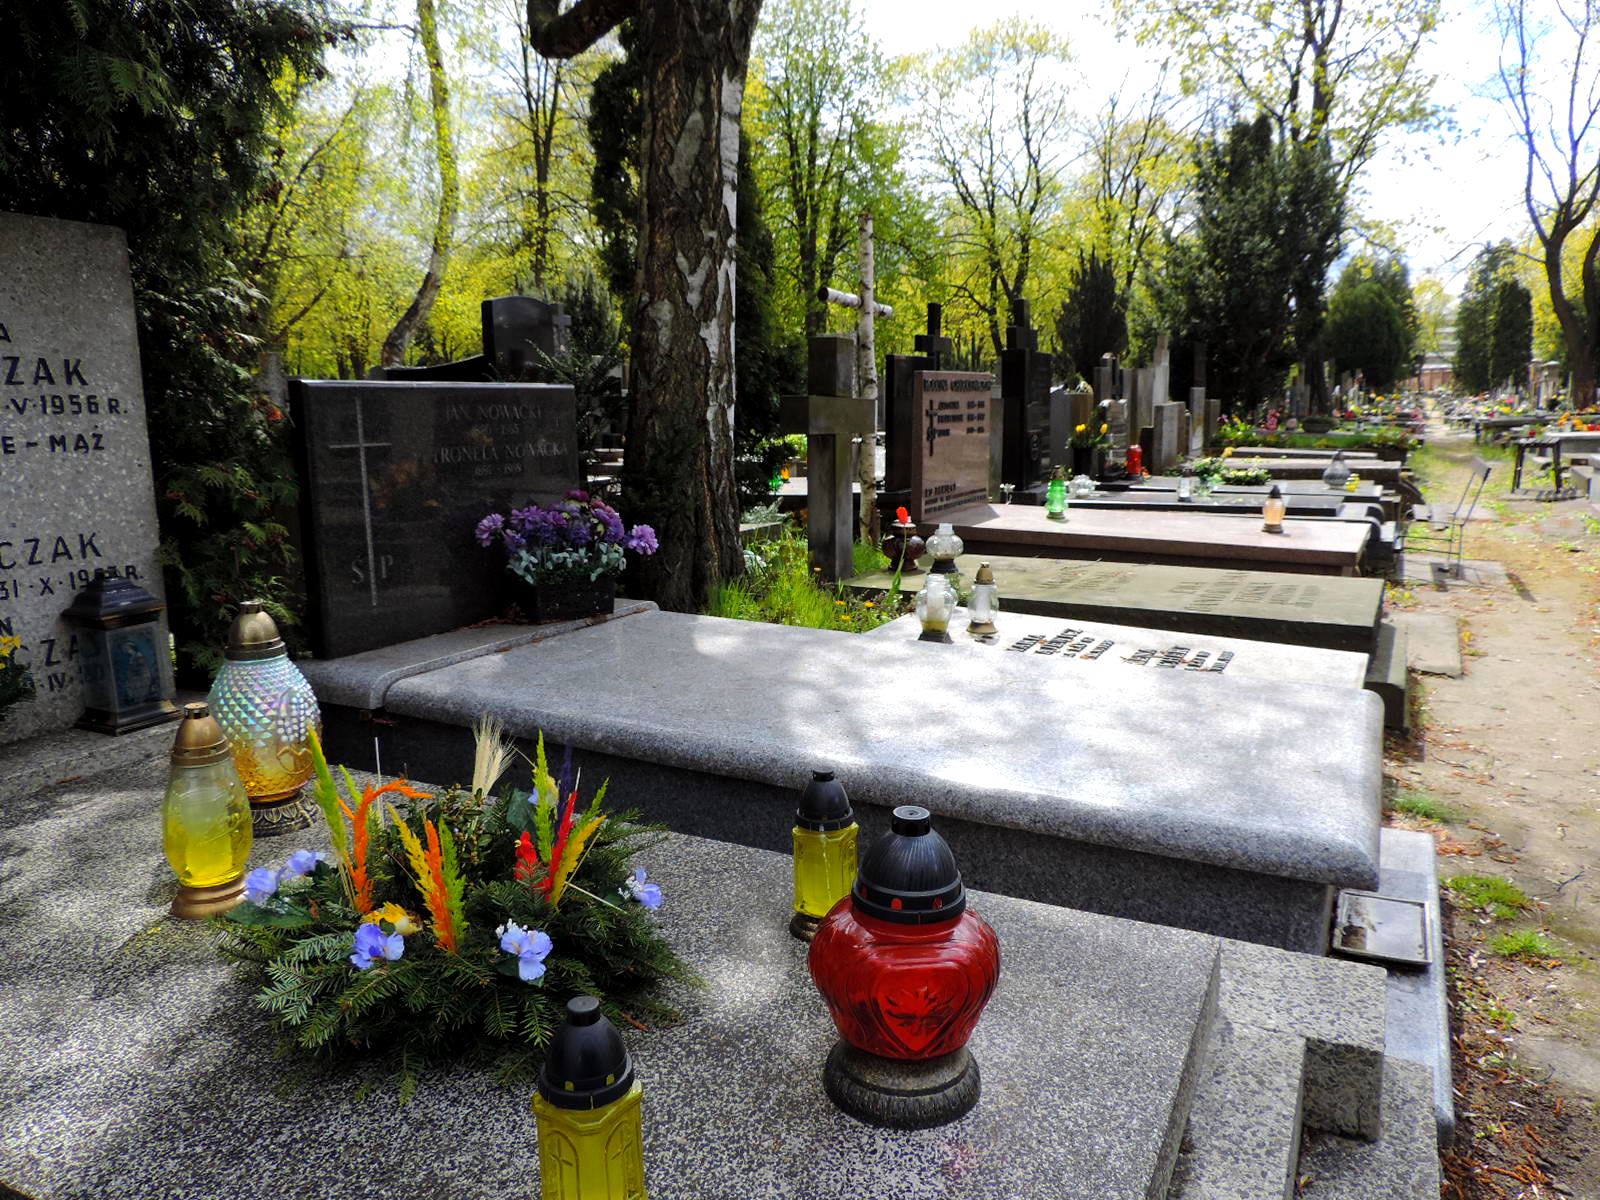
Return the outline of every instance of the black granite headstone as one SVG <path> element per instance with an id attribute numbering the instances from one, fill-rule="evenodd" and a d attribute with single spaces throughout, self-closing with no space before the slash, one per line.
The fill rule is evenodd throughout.
<path id="1" fill-rule="evenodd" d="M 1037 349 L 1037 333 L 1031 326 L 1030 304 L 1023 298 L 1013 303 L 1014 322 L 1007 330 L 1007 347 L 1001 352 L 1002 440 L 1001 480 L 1022 492 L 1044 482 L 1049 456 L 1050 413 L 1050 390 L 1054 357 Z"/>
<path id="2" fill-rule="evenodd" d="M 307 621 L 314 650 L 320 657 L 335 657 L 452 629 L 491 616 L 502 607 L 504 560 L 475 544 L 475 524 L 490 511 L 558 499 L 579 480 L 573 391 L 565 386 L 527 384 L 293 380 L 291 390 L 300 491 L 300 520 L 308 590 Z"/>
<path id="3" fill-rule="evenodd" d="M 568 350 L 570 341 L 571 318 L 560 303 L 548 303 L 534 297 L 514 295 L 483 300 L 481 307 L 484 354 L 501 380 L 525 379 L 538 368 L 541 353 L 552 357 Z"/>

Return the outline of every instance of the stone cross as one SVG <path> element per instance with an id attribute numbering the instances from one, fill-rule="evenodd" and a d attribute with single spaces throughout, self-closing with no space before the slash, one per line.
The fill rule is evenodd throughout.
<path id="1" fill-rule="evenodd" d="M 863 433 L 857 460 L 857 475 L 861 490 L 860 533 L 861 539 L 875 545 L 877 538 L 876 484 L 876 414 L 878 387 L 875 347 L 875 318 L 893 316 L 893 308 L 875 300 L 875 266 L 872 215 L 864 211 L 858 216 L 858 237 L 860 278 L 858 294 L 850 294 L 824 286 L 818 293 L 825 302 L 857 310 L 857 384 L 860 398 L 872 401 L 873 427 Z"/>
<path id="2" fill-rule="evenodd" d="M 913 340 L 915 352 L 929 360 L 928 370 L 939 370 L 943 368 L 945 357 L 953 353 L 953 343 L 950 338 L 942 336 L 942 304 L 931 302 L 927 304 L 926 332 L 915 336 Z"/>
<path id="3" fill-rule="evenodd" d="M 331 451 L 355 451 L 358 456 L 367 577 L 371 606 L 378 607 L 378 583 L 379 575 L 376 554 L 370 490 L 370 472 L 367 453 L 368 449 L 390 449 L 390 442 L 369 442 L 365 436 L 363 401 L 359 396 L 355 400 L 356 439 L 353 443 L 331 444 L 326 448 Z"/>

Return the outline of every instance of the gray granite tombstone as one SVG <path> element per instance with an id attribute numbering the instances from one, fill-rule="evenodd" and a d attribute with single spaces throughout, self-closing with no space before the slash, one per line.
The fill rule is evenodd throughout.
<path id="1" fill-rule="evenodd" d="M 1191 388 L 1188 406 L 1189 423 L 1188 454 L 1197 457 L 1203 455 L 1209 445 L 1207 433 L 1207 401 L 1204 387 Z"/>
<path id="2" fill-rule="evenodd" d="M 291 385 L 296 454 L 301 480 L 300 513 L 308 589 L 307 623 L 315 651 L 322 657 L 335 657 L 452 629 L 491 616 L 501 608 L 503 564 L 472 537 L 475 524 L 489 512 L 558 499 L 578 482 L 574 397 L 570 386 L 517 383 L 294 380 Z"/>
<path id="3" fill-rule="evenodd" d="M 997 401 L 992 397 L 993 377 L 987 373 L 923 371 L 914 376 L 914 430 L 917 440 L 912 462 L 910 510 L 913 521 L 931 522 L 945 519 L 945 515 L 986 500 L 990 478 L 991 438 Z"/>
<path id="4" fill-rule="evenodd" d="M 1207 446 L 1213 445 L 1218 435 L 1221 422 L 1221 400 L 1217 398 L 1207 398 L 1205 409 L 1206 413 L 1205 436 Z"/>
<path id="5" fill-rule="evenodd" d="M 1152 408 L 1150 425 L 1153 431 L 1152 444 L 1153 455 L 1150 470 L 1155 473 L 1164 473 L 1176 464 L 1184 454 L 1180 417 L 1184 411 L 1183 406 L 1170 403 L 1156 403 Z"/>
<path id="6" fill-rule="evenodd" d="M 98 567 L 134 580 L 159 597 L 163 590 L 155 558 L 159 539 L 126 237 L 119 228 L 0 213 L 0 498 L 0 637 L 20 638 L 17 660 L 30 668 L 36 696 L 9 709 L 0 728 L 0 743 L 71 725 L 83 709 L 78 642 L 59 617 Z"/>
<path id="7" fill-rule="evenodd" d="M 1145 429 L 1152 427 L 1154 406 L 1157 398 L 1155 391 L 1155 370 L 1152 366 L 1129 370 L 1130 394 L 1130 445 L 1139 442 Z"/>

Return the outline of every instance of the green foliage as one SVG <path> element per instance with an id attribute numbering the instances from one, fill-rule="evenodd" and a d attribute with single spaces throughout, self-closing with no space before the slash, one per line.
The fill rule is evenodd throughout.
<path id="1" fill-rule="evenodd" d="M 1519 279 L 1511 278 L 1500 282 L 1496 290 L 1492 340 L 1489 363 L 1490 377 L 1496 383 L 1508 383 L 1520 389 L 1526 386 L 1528 369 L 1532 354 L 1533 332 L 1532 300 L 1530 292 Z"/>
<path id="2" fill-rule="evenodd" d="M 1452 807 L 1422 792 L 1402 791 L 1396 793 L 1389 802 L 1387 806 L 1391 811 L 1422 819 L 1439 823 L 1453 822 L 1460 819 L 1460 814 Z"/>
<path id="3" fill-rule="evenodd" d="M 1514 958 L 1543 963 L 1551 963 L 1560 961 L 1560 956 L 1554 942 L 1544 933 L 1534 928 L 1496 934 L 1489 942 L 1490 951 L 1499 957 Z"/>
<path id="4" fill-rule="evenodd" d="M 24 5 L 5 18 L 11 53 L 0 58 L 0 88 L 7 114 L 0 156 L 8 209 L 121 226 L 128 235 L 168 598 L 181 667 L 192 681 L 216 662 L 236 602 L 259 595 L 286 626 L 292 623 L 294 555 L 277 516 L 294 497 L 280 412 L 251 386 L 267 299 L 248 284 L 237 263 L 239 215 L 272 183 L 264 150 L 281 77 L 310 75 L 334 35 L 315 0 L 265 4 L 244 0 L 156 0 L 131 6 L 118 0 L 77 0 L 73 3 Z"/>
<path id="5" fill-rule="evenodd" d="M 1304 297 L 1320 290 L 1322 277 L 1337 251 L 1343 209 L 1330 163 L 1321 149 L 1277 140 L 1266 116 L 1250 122 L 1239 122 L 1201 148 L 1198 161 L 1193 232 L 1173 247 L 1170 287 L 1182 341 L 1208 346 L 1209 382 L 1228 410 L 1253 408 L 1277 393 L 1302 347 L 1319 332 Z"/>
<path id="6" fill-rule="evenodd" d="M 617 296 L 631 297 L 635 286 L 638 207 L 637 171 L 642 147 L 643 123 L 641 105 L 642 72 L 635 50 L 638 30 L 631 20 L 617 26 L 617 38 L 623 53 L 605 66 L 594 79 L 586 127 L 593 155 L 590 193 L 592 211 L 601 239 L 600 257 L 609 289 Z"/>
<path id="7" fill-rule="evenodd" d="M 1530 905 L 1527 896 L 1517 885 L 1501 877 L 1470 873 L 1455 876 L 1445 881 L 1445 886 L 1463 903 L 1473 908 L 1484 909 L 1498 919 L 1509 919 Z"/>
<path id="8" fill-rule="evenodd" d="M 1062 357 L 1059 373 L 1069 380 L 1074 373 L 1092 383 L 1095 370 L 1105 353 L 1121 355 L 1128 345 L 1127 298 L 1120 292 L 1112 263 L 1099 257 L 1098 251 L 1092 249 L 1087 257 L 1079 250 L 1077 266 L 1069 278 L 1066 297 L 1057 314 L 1055 326 Z"/>
<path id="9" fill-rule="evenodd" d="M 1330 297 L 1326 349 L 1341 372 L 1363 373 L 1366 388 L 1385 391 L 1409 373 L 1416 336 L 1416 317 L 1404 262 L 1389 260 L 1378 264 L 1360 259 L 1346 267 Z"/>
<path id="10" fill-rule="evenodd" d="M 712 595 L 706 611 L 707 615 L 813 628 L 863 632 L 895 618 L 901 612 L 898 600 L 863 598 L 861 594 L 841 586 L 832 589 L 823 584 L 819 573 L 810 566 L 808 545 L 803 534 L 791 531 L 776 539 L 756 545 L 748 550 L 746 578 L 720 587 Z M 883 570 L 889 562 L 877 548 L 858 543 L 855 549 L 856 572 Z"/>
<path id="11" fill-rule="evenodd" d="M 1486 244 L 1475 257 L 1458 308 L 1456 329 L 1458 346 L 1454 366 L 1457 386 L 1468 392 L 1483 392 L 1506 381 L 1506 377 L 1496 375 L 1496 368 L 1506 366 L 1504 362 L 1495 362 L 1497 317 L 1501 307 L 1501 292 L 1515 282 L 1516 255 L 1511 243 L 1503 241 L 1497 244 Z M 1509 320 L 1517 321 L 1514 303 L 1509 298 L 1506 302 Z M 1507 347 L 1515 337 L 1517 329 L 1508 327 L 1505 340 Z M 1528 360 L 1525 353 L 1521 363 L 1524 369 Z"/>
<path id="12" fill-rule="evenodd" d="M 582 470 L 588 475 L 597 466 L 602 443 L 624 431 L 626 416 L 620 373 L 624 359 L 621 328 L 603 284 L 591 276 L 578 280 L 568 280 L 561 296 L 566 310 L 572 319 L 568 349 L 554 356 L 538 351 L 538 377 L 543 381 L 570 385 L 574 390 L 578 415 L 577 430 Z"/>
<path id="13" fill-rule="evenodd" d="M 558 783 L 545 771 L 536 776 L 535 794 L 515 790 L 501 797 L 476 798 L 462 791 L 416 799 L 405 821 L 416 828 L 431 820 L 440 830 L 440 880 L 431 908 L 427 898 L 433 882 L 418 879 L 416 843 L 408 850 L 399 820 L 377 825 L 364 859 L 373 881 L 373 909 L 385 934 L 406 929 L 403 955 L 360 970 L 350 960 L 361 918 L 341 867 L 323 863 L 260 906 L 248 902 L 216 922 L 220 949 L 262 983 L 256 999 L 291 1048 L 329 1059 L 353 1053 L 378 1053 L 400 1072 L 403 1091 L 414 1086 L 416 1069 L 429 1062 L 454 1062 L 467 1055 L 499 1059 L 503 1074 L 528 1074 L 560 1020 L 565 1000 L 578 993 L 597 994 L 612 1019 L 671 1020 L 676 1014 L 658 993 L 663 981 L 695 982 L 693 974 L 661 936 L 649 911 L 623 896 L 634 856 L 660 844 L 658 833 L 623 814 L 599 819 L 599 794 L 572 824 L 574 831 L 595 825 L 564 893 L 543 887 L 553 851 L 560 854 Z M 523 982 L 514 957 L 500 948 L 498 929 L 509 923 L 548 934 L 553 944 L 542 979 Z M 521 833 L 536 830 L 543 853 L 533 874 L 520 871 L 516 846 Z M 454 916 L 455 950 L 437 932 L 440 911 Z"/>
<path id="14" fill-rule="evenodd" d="M 1207 457 L 1196 460 L 1193 465 L 1195 474 L 1211 488 L 1221 484 L 1240 486 L 1253 486 L 1270 482 L 1270 472 L 1264 467 L 1249 467 L 1232 464 L 1229 459 L 1218 457 Z"/>

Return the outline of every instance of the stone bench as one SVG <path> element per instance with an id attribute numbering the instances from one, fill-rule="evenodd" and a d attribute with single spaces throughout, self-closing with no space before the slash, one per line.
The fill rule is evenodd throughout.
<path id="1" fill-rule="evenodd" d="M 647 814 L 679 831 L 772 849 L 788 847 L 795 796 L 813 768 L 833 768 L 849 787 L 868 829 L 882 828 L 893 805 L 919 802 L 937 811 L 974 884 L 1029 898 L 1321 953 L 1326 949 L 1333 891 L 1376 883 L 1381 771 L 1381 704 L 1363 692 L 1308 684 L 1186 679 L 1128 669 L 1115 678 L 1044 671 L 1008 656 L 957 658 L 928 644 L 901 644 L 826 631 L 649 612 L 403 677 L 383 691 L 355 689 L 348 663 L 307 663 L 307 675 L 322 694 L 330 752 L 365 770 L 379 753 L 384 769 L 437 779 L 469 775 L 471 748 L 464 731 L 484 712 L 497 716 L 515 736 L 570 744 L 587 771 L 614 777 Z M 363 695 L 365 706 L 336 704 L 325 680 L 342 675 L 342 695 Z"/>
<path id="2" fill-rule="evenodd" d="M 876 1130 L 841 1114 L 824 1096 L 821 1066 L 836 1034 L 805 967 L 806 948 L 787 934 L 792 869 L 787 855 L 672 835 L 639 860 L 664 890 L 660 927 L 707 985 L 674 993 L 682 1020 L 660 1028 L 623 1030 L 643 1092 L 646 1184 L 652 1196 L 682 1200 L 754 1196 L 816 1200 L 938 1196 L 948 1200 L 1211 1200 L 1217 1196 L 1288 1197 L 1298 1175 L 1313 1174 L 1319 1195 L 1434 1200 L 1439 1188 L 1427 1070 L 1384 1053 L 1384 975 L 1379 969 L 973 891 L 969 904 L 996 928 L 1004 956 L 999 985 L 970 1043 L 984 1086 L 979 1104 L 956 1124 L 920 1132 Z M 13 868 L 0 883 L 0 943 L 9 965 L 0 1032 L 12 1058 L 0 1099 L 0 1183 L 39 1200 L 253 1195 L 267 1179 L 283 1194 L 365 1200 L 461 1195 L 522 1200 L 539 1192 L 537 1144 L 528 1086 L 498 1086 L 492 1067 L 467 1063 L 423 1072 L 410 1107 L 397 1106 L 387 1069 L 353 1060 L 316 1073 L 278 1057 L 266 1017 L 203 923 L 175 921 L 164 913 L 175 888 L 148 816 L 158 806 L 166 765 L 158 758 L 140 770 L 64 785 L 0 812 L 0 841 Z M 254 865 L 277 864 L 294 848 L 326 848 L 320 829 L 296 832 L 255 850 Z M 86 875 L 60 871 L 61 862 L 96 864 Z M 614 785 L 619 807 L 642 798 Z M 1301 1128 L 1319 1131 L 1315 1147 L 1302 1147 Z M 396 1136 L 399 1126 L 427 1129 L 427 1136 Z"/>

